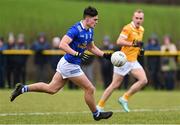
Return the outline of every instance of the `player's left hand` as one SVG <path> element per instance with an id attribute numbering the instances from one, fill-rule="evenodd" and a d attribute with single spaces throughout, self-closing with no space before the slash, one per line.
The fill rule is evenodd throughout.
<path id="1" fill-rule="evenodd" d="M 141 47 L 139 48 L 143 47 L 143 42 L 142 41 L 138 41 L 134 40 L 132 46 L 135 47 Z"/>
<path id="2" fill-rule="evenodd" d="M 111 60 L 112 53 L 104 53 L 103 56 L 105 59 Z"/>
<path id="3" fill-rule="evenodd" d="M 90 56 L 83 52 L 84 53 L 82 53 L 76 52 L 78 53 L 74 56 L 76 56 L 80 57 L 82 61 L 86 62 L 89 58 L 89 57 Z"/>

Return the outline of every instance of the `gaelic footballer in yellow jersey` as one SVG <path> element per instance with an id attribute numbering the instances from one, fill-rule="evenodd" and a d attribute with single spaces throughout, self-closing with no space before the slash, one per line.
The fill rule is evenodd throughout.
<path id="1" fill-rule="evenodd" d="M 131 43 L 140 41 L 141 42 L 143 38 L 144 30 L 145 29 L 141 26 L 138 28 L 137 29 L 133 21 L 131 23 L 125 26 L 124 27 L 121 33 L 120 32 L 120 37 L 124 38 L 126 41 Z M 139 47 L 129 46 L 122 46 L 121 51 L 125 53 L 127 57 L 128 61 L 133 62 L 131 61 L 136 61 L 140 51 L 140 48 Z"/>
<path id="2" fill-rule="evenodd" d="M 118 100 L 119 104 L 121 105 L 125 112 L 130 112 L 128 105 L 128 101 L 129 97 L 130 97 L 137 92 L 144 86 L 147 84 L 147 80 L 146 75 L 144 70 L 137 60 L 137 57 L 140 52 L 140 48 L 141 49 L 143 44 L 142 41 L 143 36 L 144 32 L 144 28 L 141 26 L 144 20 L 144 13 L 143 11 L 138 9 L 133 13 L 132 22 L 123 27 L 118 39 L 117 40 L 117 45 L 122 47 L 121 51 L 122 51 L 126 54 L 127 58 L 128 61 L 121 67 L 114 67 L 114 70 L 113 79 L 111 83 L 104 92 L 101 98 L 98 103 L 97 108 L 102 111 L 104 110 L 105 103 L 108 99 L 114 90 L 118 88 L 121 84 L 125 75 L 129 73 L 130 73 L 138 80 L 128 89 L 129 90 L 122 95 Z"/>

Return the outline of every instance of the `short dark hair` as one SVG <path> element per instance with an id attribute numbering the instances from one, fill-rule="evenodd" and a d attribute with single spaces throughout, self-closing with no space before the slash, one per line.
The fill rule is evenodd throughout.
<path id="1" fill-rule="evenodd" d="M 97 12 L 96 8 L 89 6 L 88 7 L 84 9 L 83 18 L 87 17 L 85 16 L 89 16 L 93 17 L 98 15 L 98 10 Z"/>

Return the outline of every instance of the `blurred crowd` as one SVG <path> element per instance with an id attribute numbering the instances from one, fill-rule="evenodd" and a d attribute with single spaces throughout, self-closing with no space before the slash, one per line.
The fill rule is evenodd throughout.
<path id="1" fill-rule="evenodd" d="M 51 42 L 48 41 L 45 33 L 39 33 L 37 37 L 31 45 L 27 44 L 24 34 L 19 34 L 15 37 L 13 33 L 9 33 L 7 41 L 2 37 L 0 37 L 0 88 L 15 88 L 16 83 L 20 83 L 27 84 L 27 78 L 26 80 L 27 73 L 26 69 L 29 64 L 27 63 L 29 56 L 27 55 L 6 55 L 2 54 L 2 50 L 28 50 L 30 49 L 35 51 L 34 60 L 34 66 L 36 70 L 36 81 L 45 81 L 47 72 L 47 65 L 50 65 L 53 72 L 57 71 L 56 70 L 56 66 L 59 60 L 63 55 L 57 55 L 47 56 L 42 54 L 42 50 L 59 50 L 60 37 L 56 36 L 57 37 L 52 38 Z M 180 59 L 176 56 L 146 56 L 145 58 L 139 57 L 140 62 L 144 67 L 147 73 L 149 80 L 149 85 L 156 89 L 160 89 L 173 90 L 176 86 L 177 80 L 180 80 L 180 75 L 179 77 L 180 67 L 179 68 Z M 113 71 L 113 66 L 110 61 L 102 58 L 95 58 L 92 54 L 87 62 L 82 64 L 82 68 L 85 73 L 91 81 L 94 81 L 97 69 L 98 67 L 100 72 L 104 90 L 111 82 Z M 144 46 L 145 50 L 152 51 L 160 51 L 173 52 L 177 52 L 176 46 L 173 42 L 171 37 L 167 35 L 164 36 L 162 42 L 161 42 L 156 34 L 152 34 Z M 117 51 L 121 48 L 114 44 L 116 43 L 111 41 L 109 36 L 104 36 L 102 43 L 101 50 L 110 50 Z M 130 74 L 125 76 L 124 83 L 120 88 L 127 89 L 131 80 Z M 77 89 L 79 88 L 69 80 L 68 85 L 69 89 Z M 97 67 L 96 63 L 99 63 L 99 66 Z"/>
<path id="2" fill-rule="evenodd" d="M 149 75 L 150 79 L 149 79 L 155 89 L 163 89 L 172 90 L 174 89 L 176 84 L 175 83 L 177 77 L 178 79 L 179 68 L 177 64 L 179 63 L 178 56 L 151 56 L 147 57 L 147 68 Z M 176 45 L 173 42 L 171 37 L 167 35 L 164 36 L 162 42 L 161 46 L 160 43 L 156 34 L 154 34 L 148 39 L 147 44 L 145 47 L 145 50 L 153 51 L 161 51 L 165 52 L 176 53 L 177 51 Z"/>

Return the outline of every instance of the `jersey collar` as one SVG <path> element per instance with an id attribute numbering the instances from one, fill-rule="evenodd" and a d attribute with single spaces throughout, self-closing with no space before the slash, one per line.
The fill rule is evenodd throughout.
<path id="1" fill-rule="evenodd" d="M 83 29 L 85 29 L 84 25 L 83 24 L 81 19 L 80 24 Z"/>
<path id="2" fill-rule="evenodd" d="M 85 30 L 89 31 L 90 29 L 91 28 L 86 29 L 84 26 L 82 22 L 82 21 L 81 19 L 80 24 L 83 30 Z"/>
<path id="3" fill-rule="evenodd" d="M 133 21 L 131 23 L 131 27 L 134 29 L 140 29 L 140 27 L 138 28 L 136 27 Z"/>
<path id="4" fill-rule="evenodd" d="M 131 25 L 135 30 L 136 28 L 136 27 L 133 21 L 132 20 Z"/>

